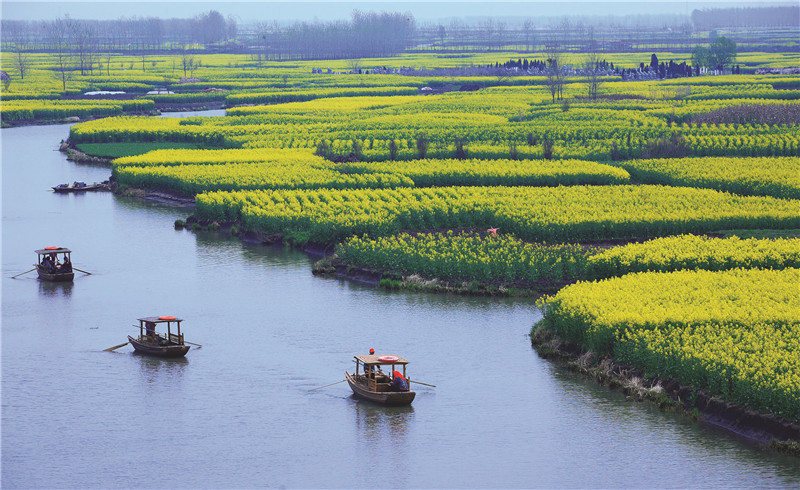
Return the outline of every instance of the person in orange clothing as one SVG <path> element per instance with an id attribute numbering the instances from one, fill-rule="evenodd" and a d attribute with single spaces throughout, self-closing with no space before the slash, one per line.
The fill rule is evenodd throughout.
<path id="1" fill-rule="evenodd" d="M 393 373 L 393 379 L 389 386 L 392 391 L 409 391 L 409 386 L 407 381 L 399 371 L 395 370 Z"/>

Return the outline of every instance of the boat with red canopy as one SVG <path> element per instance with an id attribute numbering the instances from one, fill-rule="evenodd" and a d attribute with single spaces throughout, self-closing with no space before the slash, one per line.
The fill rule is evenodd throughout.
<path id="1" fill-rule="evenodd" d="M 34 251 L 38 256 L 36 267 L 38 277 L 42 280 L 58 282 L 69 282 L 74 280 L 74 273 L 71 260 L 71 250 L 67 248 L 54 246 Z"/>
<path id="2" fill-rule="evenodd" d="M 410 362 L 401 357 L 393 355 L 358 355 L 354 357 L 356 366 L 354 375 L 345 371 L 346 379 L 354 394 L 358 397 L 378 403 L 395 406 L 411 404 L 415 397 L 416 393 L 410 390 L 399 390 L 393 386 L 392 377 L 384 373 L 382 367 L 390 367 L 387 372 L 401 375 L 407 387 L 411 381 L 406 377 L 406 366 Z"/>
<path id="3" fill-rule="evenodd" d="M 172 358 L 185 356 L 190 347 L 185 344 L 184 337 L 181 331 L 181 322 L 184 320 L 171 316 L 153 316 L 138 319 L 140 331 L 139 336 L 135 338 L 129 335 L 128 340 L 137 352 L 144 354 L 161 357 L 168 357 Z M 156 326 L 166 324 L 166 334 L 156 332 Z M 175 330 L 173 333 L 173 326 Z"/>

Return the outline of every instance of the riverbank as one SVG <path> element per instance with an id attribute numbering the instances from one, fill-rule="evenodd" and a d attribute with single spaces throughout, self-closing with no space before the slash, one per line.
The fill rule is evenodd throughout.
<path id="1" fill-rule="evenodd" d="M 182 104 L 158 103 L 155 104 L 155 111 L 151 112 L 125 112 L 115 115 L 103 115 L 93 116 L 89 115 L 79 116 L 74 116 L 52 119 L 30 119 L 8 120 L 0 122 L 0 127 L 5 128 L 73 124 L 112 117 L 129 116 L 133 117 L 138 116 L 151 116 L 155 117 L 164 115 L 166 113 L 174 113 L 216 110 L 224 109 L 226 107 L 221 103 L 214 103 L 202 102 L 200 103 L 186 103 Z"/>
<path id="2" fill-rule="evenodd" d="M 632 401 L 645 401 L 658 406 L 661 410 L 681 413 L 695 420 L 715 426 L 775 450 L 800 457 L 800 424 L 784 421 L 770 414 L 760 413 L 710 395 L 691 386 L 683 385 L 674 379 L 648 378 L 633 366 L 621 364 L 609 358 L 599 358 L 593 353 L 578 345 L 564 342 L 546 329 L 540 322 L 532 330 L 530 336 L 532 345 L 540 356 L 563 363 L 570 369 L 613 389 L 621 391 Z"/>

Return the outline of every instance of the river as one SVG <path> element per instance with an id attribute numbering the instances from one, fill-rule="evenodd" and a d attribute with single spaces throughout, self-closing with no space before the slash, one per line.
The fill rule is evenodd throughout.
<path id="1" fill-rule="evenodd" d="M 394 292 L 310 274 L 314 258 L 293 250 L 249 244 L 211 232 L 174 231 L 173 220 L 186 217 L 192 210 L 99 193 L 56 195 L 49 188 L 62 182 L 107 180 L 108 168 L 67 162 L 56 147 L 68 134 L 68 125 L 2 129 L 2 488 L 309 488 L 800 487 L 800 466 L 796 459 L 772 453 L 728 433 L 634 402 L 537 356 L 526 334 L 541 315 L 531 301 Z M 417 398 L 410 408 L 387 408 L 355 400 L 345 382 L 318 390 L 310 389 L 342 380 L 355 355 L 370 350 L 409 358 L 410 377 L 437 387 L 416 386 Z M 201 344 L 181 360 L 160 360 L 134 355 L 129 345 L 111 353 L 102 350 L 125 341 L 138 317 L 170 314 L 182 317 L 186 340 Z M 74 265 L 93 274 L 77 274 L 73 284 L 42 283 L 34 273 L 9 278 L 32 267 L 36 249 L 54 245 L 72 248 Z"/>

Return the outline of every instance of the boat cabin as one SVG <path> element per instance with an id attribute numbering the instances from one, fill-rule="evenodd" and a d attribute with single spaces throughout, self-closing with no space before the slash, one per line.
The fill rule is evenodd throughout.
<path id="1" fill-rule="evenodd" d="M 400 371 L 407 381 L 406 367 L 409 362 L 405 359 L 398 356 L 388 355 L 354 355 L 356 365 L 355 374 L 356 378 L 362 381 L 366 388 L 372 391 L 377 392 L 391 391 L 390 384 L 392 380 L 392 373 L 396 370 Z M 389 366 L 385 373 L 383 367 Z"/>
<path id="2" fill-rule="evenodd" d="M 57 247 L 53 246 L 38 250 L 34 250 L 37 255 L 37 260 L 36 269 L 40 279 L 52 281 L 72 281 L 74 277 L 74 273 L 71 260 L 71 250 L 63 247 Z"/>

